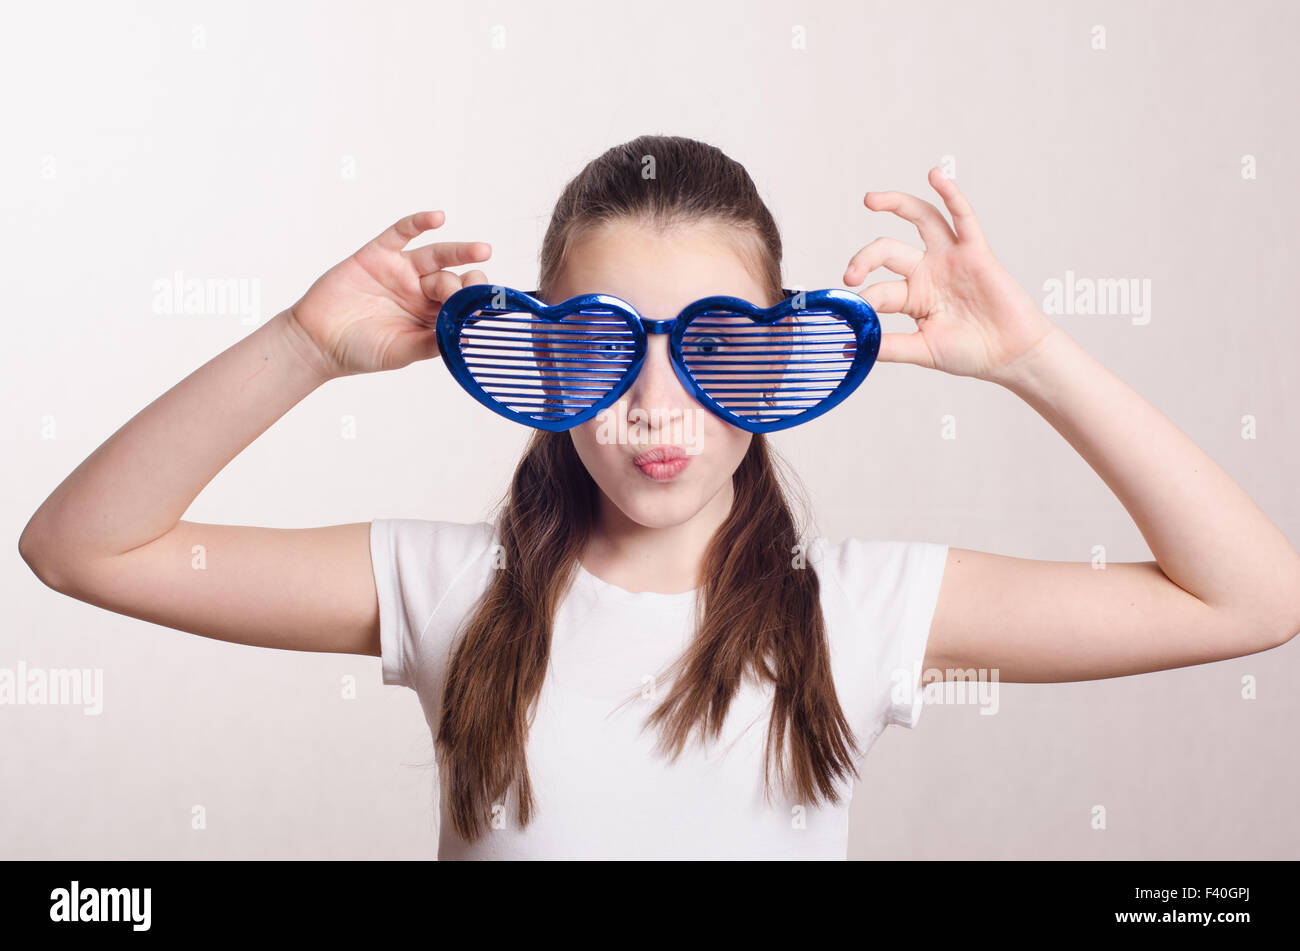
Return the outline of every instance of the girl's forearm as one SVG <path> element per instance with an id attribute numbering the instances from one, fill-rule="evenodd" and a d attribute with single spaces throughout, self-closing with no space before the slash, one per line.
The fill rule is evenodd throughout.
<path id="1" fill-rule="evenodd" d="M 175 526 L 197 495 L 234 457 L 328 377 L 285 310 L 193 373 L 139 412 L 76 468 L 54 491 L 33 516 L 20 541 L 21 552 L 37 571 L 64 575 L 79 564 L 123 553 L 160 537 Z"/>
<path id="2" fill-rule="evenodd" d="M 1133 518 L 1165 576 L 1203 602 L 1252 623 L 1300 624 L 1300 556 L 1285 536 L 1221 467 L 1152 405 L 1092 357 L 1058 327 L 1015 363 L 1000 382 L 1028 402 L 1073 446 L 1106 483 Z"/>

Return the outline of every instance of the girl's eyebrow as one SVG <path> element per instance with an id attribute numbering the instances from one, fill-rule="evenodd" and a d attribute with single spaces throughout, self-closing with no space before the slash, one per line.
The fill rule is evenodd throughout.
<path id="1" fill-rule="evenodd" d="M 646 319 L 659 320 L 671 320 L 676 318 L 680 312 L 669 315 L 656 317 L 656 316 L 648 314 L 643 310 L 638 308 L 624 297 L 616 294 L 611 296 L 618 297 L 634 309 L 641 316 Z M 796 290 L 782 287 L 783 300 L 788 299 L 798 293 Z M 703 297 L 695 298 L 697 300 L 712 296 L 738 296 L 742 299 L 748 300 L 747 296 L 731 294 L 708 294 Z M 541 294 L 540 289 L 524 291 L 528 295 L 541 300 Z M 606 292 L 583 292 L 586 293 L 608 293 Z M 582 294 L 569 296 L 582 296 Z"/>

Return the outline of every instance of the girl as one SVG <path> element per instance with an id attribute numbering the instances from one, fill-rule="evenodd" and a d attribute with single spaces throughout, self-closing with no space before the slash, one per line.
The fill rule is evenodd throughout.
<path id="1" fill-rule="evenodd" d="M 486 242 L 405 245 L 445 220 L 436 210 L 404 218 L 319 279 L 300 300 L 149 405 L 83 462 L 34 514 L 19 543 L 23 557 L 45 584 L 74 598 L 179 630 L 255 646 L 379 655 L 384 682 L 416 689 L 436 741 L 442 788 L 440 857 L 845 857 L 849 796 L 863 756 L 887 724 L 915 725 L 922 671 L 992 670 L 1004 682 L 1081 681 L 1204 663 L 1278 647 L 1300 630 L 1300 555 L 1230 477 L 1155 409 L 1052 325 L 995 259 L 961 191 L 935 169 L 928 178 L 952 219 L 918 197 L 894 192 L 868 192 L 865 206 L 912 222 L 924 248 L 881 237 L 852 255 L 843 279 L 856 288 L 879 266 L 900 275 L 861 293 L 878 312 L 910 315 L 918 331 L 884 334 L 879 357 L 998 383 L 1025 399 L 1089 462 L 1135 519 L 1157 561 L 1106 566 L 1026 560 L 926 543 L 801 540 L 765 441 L 700 411 L 693 455 L 663 437 L 646 444 L 608 439 L 595 419 L 565 433 L 537 432 L 519 464 L 498 519 L 474 524 L 395 519 L 294 531 L 181 522 L 195 496 L 227 463 L 309 392 L 334 377 L 397 368 L 438 355 L 434 326 L 441 304 L 460 287 L 488 282 L 481 270 L 450 270 L 489 259 Z M 697 298 L 726 293 L 767 307 L 781 298 L 781 239 L 745 169 L 715 148 L 684 138 L 642 137 L 599 156 L 565 188 L 541 248 L 540 297 L 552 303 L 589 291 L 615 294 L 649 317 L 669 318 Z M 614 412 L 656 420 L 654 437 L 699 408 L 674 377 L 663 336 L 651 336 L 645 366 Z M 202 573 L 189 567 L 194 544 L 219 553 Z M 643 177 L 643 156 L 654 156 L 656 176 Z"/>

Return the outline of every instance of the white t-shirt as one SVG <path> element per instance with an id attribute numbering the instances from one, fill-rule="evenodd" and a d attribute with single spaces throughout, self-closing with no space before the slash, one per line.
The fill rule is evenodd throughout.
<path id="1" fill-rule="evenodd" d="M 597 578 L 582 567 L 556 615 L 548 669 L 525 749 L 537 808 L 528 826 L 519 828 L 513 793 L 481 839 L 469 844 L 456 834 L 442 805 L 438 859 L 680 858 L 846 858 L 851 781 L 837 804 L 805 805 L 777 794 L 764 802 L 763 771 L 772 687 L 747 682 L 732 699 L 722 736 L 704 748 L 696 735 L 673 763 L 653 750 L 658 730 L 641 725 L 665 694 L 655 680 L 684 650 L 692 634 L 694 594 L 633 593 Z M 809 546 L 808 561 L 818 572 L 836 692 L 863 757 L 887 724 L 915 727 L 921 709 L 920 673 L 949 546 L 935 543 L 849 540 L 836 544 L 819 537 Z M 372 521 L 370 543 L 380 608 L 383 683 L 414 688 L 436 737 L 445 677 L 455 637 L 490 580 L 496 548 L 493 525 L 397 519 Z"/>

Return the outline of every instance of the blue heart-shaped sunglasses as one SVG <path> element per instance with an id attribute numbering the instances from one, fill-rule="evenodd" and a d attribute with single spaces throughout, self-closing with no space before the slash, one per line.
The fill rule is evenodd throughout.
<path id="1" fill-rule="evenodd" d="M 513 421 L 547 431 L 564 431 L 591 419 L 616 402 L 634 381 L 644 361 L 648 334 L 668 334 L 669 352 L 677 379 L 698 403 L 730 424 L 753 433 L 771 432 L 807 422 L 839 404 L 866 378 L 878 355 L 881 331 L 875 310 L 858 295 L 840 290 L 786 291 L 784 300 L 765 310 L 737 297 L 713 296 L 692 302 L 673 319 L 653 320 L 642 317 L 629 303 L 607 294 L 584 294 L 549 307 L 532 292 L 485 284 L 466 287 L 452 295 L 441 308 L 436 327 L 441 356 L 458 383 L 484 406 Z"/>

